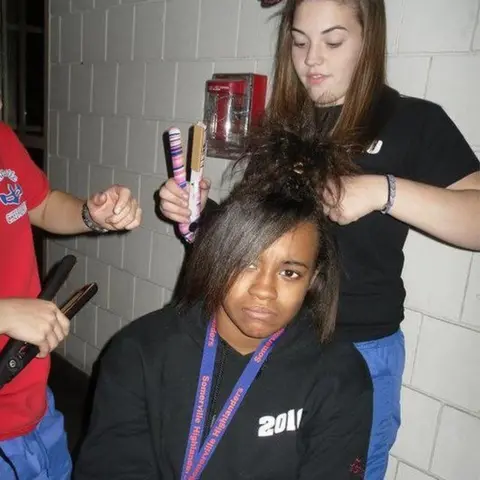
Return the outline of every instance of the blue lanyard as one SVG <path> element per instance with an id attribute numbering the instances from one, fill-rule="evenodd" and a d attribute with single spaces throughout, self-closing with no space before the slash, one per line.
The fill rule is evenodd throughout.
<path id="1" fill-rule="evenodd" d="M 206 409 L 208 408 L 214 371 L 215 360 L 218 344 L 218 337 L 215 317 L 209 324 L 205 341 L 196 395 L 181 476 L 181 480 L 197 480 L 200 476 L 215 450 L 258 373 L 271 351 L 276 341 L 284 331 L 283 329 L 262 341 L 255 351 L 236 384 L 202 445 L 200 445 L 205 425 L 206 415 Z"/>

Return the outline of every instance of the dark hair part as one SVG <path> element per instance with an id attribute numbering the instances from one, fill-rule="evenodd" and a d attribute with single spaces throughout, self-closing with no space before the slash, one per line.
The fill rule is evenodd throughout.
<path id="1" fill-rule="evenodd" d="M 336 249 L 330 231 L 330 223 L 324 214 L 321 199 L 321 194 L 332 175 L 334 160 L 340 153 L 333 145 L 314 141 L 306 141 L 293 133 L 266 129 L 263 144 L 258 141 L 249 156 L 249 166 L 242 181 L 235 186 L 230 195 L 213 214 L 203 222 L 197 238 L 187 260 L 181 292 L 180 306 L 188 306 L 202 300 L 208 314 L 212 314 L 222 303 L 230 288 L 240 273 L 260 256 L 262 252 L 283 235 L 305 222 L 313 224 L 317 229 L 319 240 L 316 268 L 318 273 L 309 290 L 304 303 L 313 313 L 321 341 L 326 340 L 333 332 L 337 309 L 339 274 Z"/>
<path id="2" fill-rule="evenodd" d="M 386 82 L 386 17 L 384 0 L 334 0 L 338 3 L 352 5 L 363 31 L 363 43 L 359 58 L 340 115 L 331 132 L 334 141 L 351 145 L 351 156 L 366 149 L 374 138 L 376 132 L 370 132 L 369 123 L 375 106 Z M 294 119 L 301 115 L 306 109 L 311 111 L 314 104 L 296 74 L 291 57 L 292 43 L 291 34 L 296 7 L 305 0 L 286 0 L 285 5 L 279 13 L 280 19 L 275 57 L 272 93 L 266 113 L 268 120 L 274 123 L 288 119 Z"/>

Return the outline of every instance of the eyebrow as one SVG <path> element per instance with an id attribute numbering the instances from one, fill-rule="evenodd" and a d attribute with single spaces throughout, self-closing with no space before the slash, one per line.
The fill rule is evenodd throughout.
<path id="1" fill-rule="evenodd" d="M 298 266 L 302 267 L 306 269 L 309 269 L 309 266 L 306 264 L 302 262 L 293 260 L 291 260 L 283 262 L 283 265 L 292 266 Z"/>
<path id="2" fill-rule="evenodd" d="M 320 33 L 323 35 L 330 33 L 335 30 L 343 30 L 348 32 L 347 28 L 344 27 L 340 25 L 337 25 L 330 27 Z M 307 36 L 307 34 L 301 30 L 295 27 L 292 27 L 292 32 L 294 31 L 306 36 Z"/>

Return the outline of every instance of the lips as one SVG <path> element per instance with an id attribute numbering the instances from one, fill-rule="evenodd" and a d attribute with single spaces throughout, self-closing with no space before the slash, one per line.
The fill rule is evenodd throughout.
<path id="1" fill-rule="evenodd" d="M 320 74 L 310 74 L 308 75 L 307 76 L 307 80 L 310 85 L 316 85 L 320 84 L 328 78 L 328 76 Z"/>
<path id="2" fill-rule="evenodd" d="M 260 306 L 253 306 L 251 307 L 243 308 L 244 313 L 248 316 L 255 319 L 263 320 L 268 319 L 277 315 L 277 313 L 273 310 L 269 308 Z"/>

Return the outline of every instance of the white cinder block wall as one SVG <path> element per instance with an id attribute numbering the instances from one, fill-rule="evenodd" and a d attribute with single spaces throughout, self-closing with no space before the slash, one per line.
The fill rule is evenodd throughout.
<path id="1" fill-rule="evenodd" d="M 130 186 L 141 202 L 145 215 L 143 227 L 126 236 L 56 240 L 48 243 L 48 259 L 50 264 L 67 252 L 74 252 L 80 259 L 68 287 L 72 288 L 94 279 L 101 287 L 93 306 L 86 308 L 76 320 L 73 332 L 60 350 L 71 361 L 89 372 L 100 350 L 113 333 L 139 315 L 162 306 L 169 299 L 182 258 L 182 248 L 173 235 L 172 228 L 155 218 L 153 193 L 167 177 L 161 133 L 173 123 L 186 131 L 191 123 L 202 118 L 204 81 L 214 72 L 270 72 L 275 21 L 266 21 L 273 10 L 261 10 L 258 0 L 50 0 L 50 24 L 49 174 L 52 185 L 84 197 L 115 182 Z M 449 248 L 413 233 L 407 241 L 405 277 L 408 292 L 406 321 L 403 326 L 407 340 L 407 364 L 403 394 L 403 425 L 389 465 L 388 480 L 479 480 L 478 457 L 480 436 L 480 255 Z M 389 35 L 389 82 L 403 93 L 431 99 L 445 106 L 476 151 L 480 153 L 480 51 L 479 0 L 387 0 Z M 221 175 L 227 162 L 208 158 L 206 173 L 213 179 L 215 199 L 222 194 Z"/>

